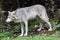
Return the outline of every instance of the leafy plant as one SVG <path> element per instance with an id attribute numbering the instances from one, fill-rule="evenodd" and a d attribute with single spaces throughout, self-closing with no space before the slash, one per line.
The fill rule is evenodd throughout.
<path id="1" fill-rule="evenodd" d="M 54 28 L 55 24 L 56 26 L 58 22 L 57 20 L 53 20 L 52 19 L 51 24 Z"/>

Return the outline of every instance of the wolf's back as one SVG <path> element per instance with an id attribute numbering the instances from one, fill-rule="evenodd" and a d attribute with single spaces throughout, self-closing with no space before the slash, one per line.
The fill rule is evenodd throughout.
<path id="1" fill-rule="evenodd" d="M 40 14 L 45 15 L 47 16 L 45 7 L 41 5 L 35 5 L 28 7 L 20 8 L 16 10 L 16 15 L 15 15 L 18 20 L 19 18 L 23 20 L 27 18 L 28 19 L 32 18 L 32 19 L 36 17 L 36 15 L 42 15 Z M 44 12 L 46 13 L 43 13 Z"/>

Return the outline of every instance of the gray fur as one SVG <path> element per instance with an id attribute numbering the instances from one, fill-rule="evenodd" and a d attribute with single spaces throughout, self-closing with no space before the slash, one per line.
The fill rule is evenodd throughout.
<path id="1" fill-rule="evenodd" d="M 46 10 L 44 6 L 40 5 L 33 5 L 33 6 L 21 8 L 14 10 L 16 11 L 11 12 L 10 11 L 7 19 L 6 22 L 14 21 L 15 22 L 24 22 L 25 24 L 25 34 L 24 34 L 24 30 L 23 27 L 22 27 L 21 28 L 21 35 L 19 36 L 23 36 L 23 33 L 24 35 L 25 36 L 29 35 L 28 34 L 28 20 L 36 18 L 36 16 L 40 16 L 38 17 L 42 19 L 41 20 L 45 21 L 48 25 L 50 27 L 49 31 L 51 31 L 52 30 L 51 25 L 49 21 L 49 18 L 48 18 Z M 41 27 L 37 30 L 41 30 L 42 27 Z M 21 23 L 21 26 L 24 26 L 23 25 L 23 23 Z M 9 19 L 10 19 L 10 20 L 9 21 Z M 41 23 L 40 22 L 40 24 L 41 24 Z"/>

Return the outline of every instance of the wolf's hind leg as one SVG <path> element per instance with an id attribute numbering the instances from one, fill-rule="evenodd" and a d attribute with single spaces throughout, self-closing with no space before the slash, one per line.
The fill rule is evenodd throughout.
<path id="1" fill-rule="evenodd" d="M 39 22 L 39 27 L 38 25 L 39 29 L 38 27 L 37 31 L 41 31 L 42 27 L 43 27 L 43 25 L 41 21 L 42 20 L 37 17 L 36 18 L 37 22 Z"/>
<path id="2" fill-rule="evenodd" d="M 48 20 L 45 16 L 44 18 L 40 18 L 47 23 L 49 27 L 48 31 L 52 31 L 51 23 L 49 22 L 49 18 Z"/>
<path id="3" fill-rule="evenodd" d="M 37 29 L 37 31 L 41 31 L 41 30 L 43 26 L 43 25 L 40 21 L 39 25 L 39 29 Z"/>
<path id="4" fill-rule="evenodd" d="M 45 21 L 48 25 L 50 28 L 49 27 L 48 31 L 52 31 L 51 23 L 49 21 Z"/>
<path id="5" fill-rule="evenodd" d="M 46 13 L 47 12 L 40 13 L 43 15 L 40 16 L 39 14 L 39 16 L 43 21 L 47 23 L 49 27 L 48 31 L 52 31 L 51 22 L 50 24 L 49 19 Z"/>

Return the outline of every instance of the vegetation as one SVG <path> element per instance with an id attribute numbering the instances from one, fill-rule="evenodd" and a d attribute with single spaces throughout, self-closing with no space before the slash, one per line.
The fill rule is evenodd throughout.
<path id="1" fill-rule="evenodd" d="M 60 30 L 53 31 L 52 35 L 51 32 L 49 33 L 47 30 L 48 34 L 44 32 L 36 34 L 35 33 L 31 32 L 30 33 L 33 33 L 33 34 L 26 37 L 21 37 L 17 35 L 20 35 L 20 33 L 17 33 L 18 30 L 21 30 L 19 29 L 19 24 L 14 26 L 14 29 L 11 30 L 10 32 L 9 30 L 7 31 L 7 29 L 4 30 L 4 29 L 0 28 L 0 40 L 59 40 L 60 37 Z M 54 21 L 52 23 L 53 26 L 56 25 Z M 33 28 L 31 27 L 32 28 L 31 31 L 32 31 L 33 29 L 35 29 L 34 27 Z M 34 31 L 37 32 L 37 31 Z M 9 28 L 8 28 L 9 29 Z M 29 28 L 30 29 L 30 28 Z M 12 31 L 13 30 L 13 31 Z M 16 33 L 15 32 L 16 32 Z M 34 35 L 35 34 L 35 35 Z"/>
<path id="2" fill-rule="evenodd" d="M 59 29 L 60 28 L 60 12 L 58 11 L 58 8 L 57 8 L 58 6 L 57 7 L 55 5 L 57 5 L 58 2 L 57 2 L 57 0 L 56 1 L 54 1 L 53 0 L 51 1 L 51 0 L 48 0 L 48 1 L 45 0 L 45 1 L 44 0 L 41 0 L 41 1 L 38 0 L 37 1 L 36 0 L 34 1 L 34 0 L 32 1 L 32 0 L 27 0 L 27 1 L 19 1 L 19 0 L 13 0 L 13 1 L 12 0 L 6 0 L 6 1 L 3 0 L 3 1 L 1 1 L 1 3 L 0 3 L 0 40 L 60 40 L 60 30 Z M 52 32 L 48 32 L 47 29 L 43 29 L 41 32 L 37 32 L 36 30 L 37 30 L 38 27 L 37 27 L 39 23 L 34 19 L 34 21 L 32 20 L 29 21 L 29 35 L 27 37 L 21 37 L 19 36 L 20 35 L 20 23 L 14 23 L 14 22 L 12 22 L 8 24 L 8 23 L 5 22 L 8 13 L 7 12 L 3 13 L 1 12 L 2 10 L 5 10 L 8 11 L 9 10 L 9 11 L 12 11 L 15 10 L 16 8 L 19 8 L 19 7 L 25 7 L 25 6 L 29 6 L 34 4 L 41 4 L 44 5 L 46 8 L 47 9 L 48 15 L 50 19 L 50 21 L 52 25 L 52 28 L 54 29 Z M 54 9 L 52 12 L 51 9 Z M 44 26 L 46 26 L 45 24 Z M 53 2 L 54 2 L 54 5 Z M 56 30 L 55 30 L 56 27 Z M 53 7 L 55 7 L 53 8 Z M 49 8 L 51 8 L 49 9 Z M 56 10 L 54 11 L 54 10 Z M 42 2 L 43 2 L 43 3 Z M 55 9 L 54 8 L 55 8 Z M 32 22 L 33 21 L 33 22 Z"/>
<path id="3" fill-rule="evenodd" d="M 2 32 L 2 34 L 0 31 L 0 40 L 60 40 L 60 31 L 55 31 L 57 32 L 51 35 L 41 34 L 43 35 L 39 34 L 31 36 L 23 37 L 17 36 L 16 38 L 15 36 L 11 34 L 6 32 Z"/>

